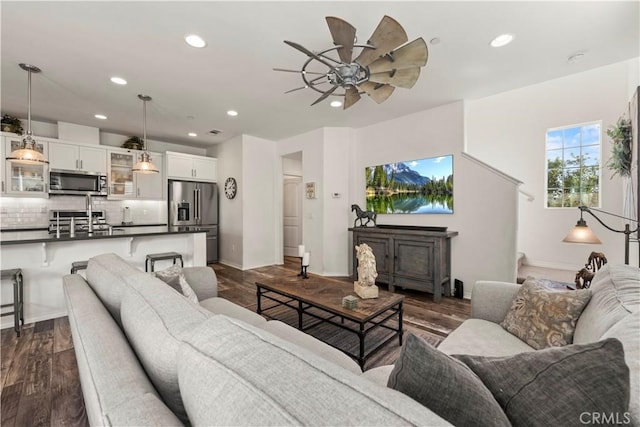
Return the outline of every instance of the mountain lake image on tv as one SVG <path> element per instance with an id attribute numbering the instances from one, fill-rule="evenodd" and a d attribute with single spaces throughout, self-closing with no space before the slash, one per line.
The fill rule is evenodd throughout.
<path id="1" fill-rule="evenodd" d="M 453 214 L 453 155 L 444 156 L 365 167 L 366 185 L 366 209 L 381 214 Z"/>

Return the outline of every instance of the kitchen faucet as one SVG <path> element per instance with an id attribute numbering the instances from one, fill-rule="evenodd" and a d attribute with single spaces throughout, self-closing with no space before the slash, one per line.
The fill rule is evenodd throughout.
<path id="1" fill-rule="evenodd" d="M 91 234 L 93 233 L 93 228 L 92 207 L 92 198 L 90 194 L 86 194 L 86 206 L 88 221 L 88 233 Z"/>

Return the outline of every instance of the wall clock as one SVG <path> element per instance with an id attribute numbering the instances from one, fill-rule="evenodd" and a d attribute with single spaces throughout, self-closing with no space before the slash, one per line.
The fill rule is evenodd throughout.
<path id="1" fill-rule="evenodd" d="M 235 178 L 231 177 L 230 177 L 225 181 L 224 188 L 225 195 L 228 199 L 232 199 L 235 198 L 237 191 L 237 184 Z"/>

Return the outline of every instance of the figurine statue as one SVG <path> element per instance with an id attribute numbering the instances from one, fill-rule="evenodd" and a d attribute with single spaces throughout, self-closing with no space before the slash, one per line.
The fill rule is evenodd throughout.
<path id="1" fill-rule="evenodd" d="M 358 220 L 360 221 L 360 226 L 363 227 L 368 225 L 371 220 L 374 226 L 376 225 L 376 220 L 377 214 L 373 211 L 364 211 L 356 204 L 351 204 L 351 211 L 356 211 L 356 218 L 354 222 L 354 228 Z M 363 219 L 366 219 L 366 221 L 363 225 Z"/>
<path id="2" fill-rule="evenodd" d="M 371 298 L 377 298 L 379 293 L 378 288 L 375 284 L 375 280 L 378 275 L 376 268 L 376 260 L 372 250 L 366 243 L 362 243 L 362 244 L 355 246 L 356 252 L 356 256 L 358 260 L 358 265 L 357 269 L 358 279 L 354 284 L 354 290 L 358 296 L 364 299 Z"/>

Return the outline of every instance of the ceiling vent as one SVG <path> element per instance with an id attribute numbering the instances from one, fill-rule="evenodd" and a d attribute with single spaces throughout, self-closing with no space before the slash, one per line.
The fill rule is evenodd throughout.
<path id="1" fill-rule="evenodd" d="M 212 135 L 218 135 L 222 133 L 222 130 L 214 129 L 213 129 L 208 132 L 208 133 Z"/>

